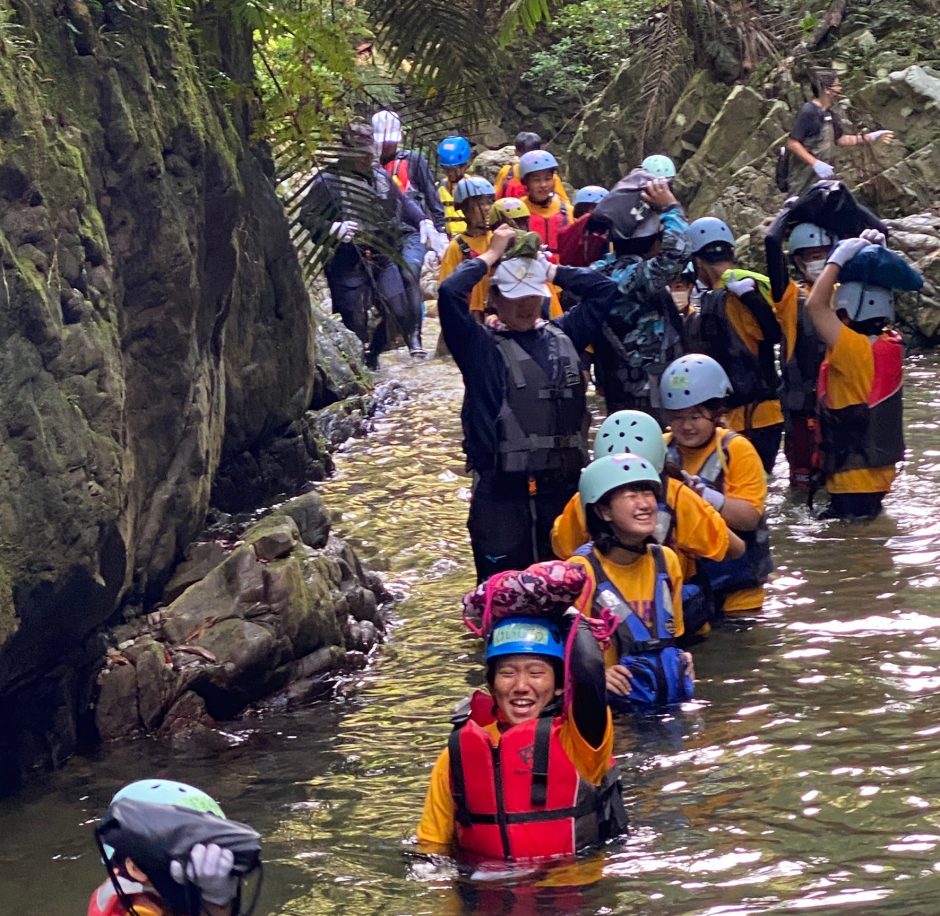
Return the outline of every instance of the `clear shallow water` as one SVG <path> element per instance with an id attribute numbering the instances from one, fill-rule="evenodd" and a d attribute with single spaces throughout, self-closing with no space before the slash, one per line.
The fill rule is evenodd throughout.
<path id="1" fill-rule="evenodd" d="M 79 759 L 0 806 L 0 914 L 36 911 L 53 916 L 80 913 L 103 873 L 91 840 L 91 826 L 115 790 L 132 779 L 158 774 L 194 782 L 216 795 L 229 815 L 253 824 L 265 837 L 266 873 L 259 914 L 609 913 L 937 912 L 940 875 L 940 434 L 937 357 L 914 357 L 908 362 L 907 409 L 909 460 L 881 519 L 866 525 L 816 521 L 785 493 L 782 464 L 770 498 L 777 572 L 761 622 L 746 629 L 721 629 L 695 651 L 699 699 L 671 718 L 618 722 L 616 752 L 623 768 L 633 836 L 567 872 L 469 884 L 447 862 L 426 862 L 410 855 L 407 841 L 418 819 L 431 764 L 447 738 L 450 709 L 482 677 L 475 644 L 459 622 L 459 597 L 474 578 L 464 526 L 468 499 L 459 446 L 460 379 L 452 363 L 389 361 L 416 396 L 338 460 L 338 474 L 321 488 L 329 504 L 343 513 L 337 527 L 405 599 L 397 608 L 391 637 L 370 667 L 341 683 L 331 698 L 297 711 L 232 723 L 239 745 L 214 759 L 174 755 L 148 739 Z"/>

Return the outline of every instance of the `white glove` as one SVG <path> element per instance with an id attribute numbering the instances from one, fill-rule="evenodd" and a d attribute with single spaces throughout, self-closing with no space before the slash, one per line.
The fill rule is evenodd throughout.
<path id="1" fill-rule="evenodd" d="M 446 233 L 435 230 L 429 247 L 439 259 L 442 259 L 449 245 L 449 238 Z"/>
<path id="2" fill-rule="evenodd" d="M 833 177 L 834 173 L 833 167 L 828 163 L 818 160 L 813 163 L 813 169 L 818 179 L 829 179 Z"/>
<path id="3" fill-rule="evenodd" d="M 890 143 L 894 135 L 893 131 L 885 129 L 875 130 L 864 135 L 865 142 L 874 143 L 885 138 L 885 142 Z"/>
<path id="4" fill-rule="evenodd" d="M 732 280 L 726 283 L 726 288 L 732 293 L 739 298 L 747 294 L 756 290 L 756 284 L 753 278 L 748 277 L 737 280 Z"/>
<path id="5" fill-rule="evenodd" d="M 708 502 L 720 513 L 725 503 L 725 498 L 724 494 L 710 486 L 697 475 L 691 475 L 684 471 L 682 471 L 683 480 L 703 499 Z"/>
<path id="6" fill-rule="evenodd" d="M 887 247 L 886 241 L 886 237 L 883 233 L 876 229 L 866 229 L 861 232 L 859 236 L 861 239 L 865 239 L 869 243 L 883 247 Z"/>
<path id="7" fill-rule="evenodd" d="M 343 242 L 350 242 L 359 231 L 359 226 L 358 222 L 350 220 L 333 222 L 330 228 L 329 234 L 335 236 Z"/>
<path id="8" fill-rule="evenodd" d="M 235 898 L 238 886 L 238 878 L 231 874 L 234 861 L 234 853 L 215 844 L 197 844 L 191 849 L 189 861 L 184 869 L 182 863 L 176 859 L 170 863 L 170 873 L 173 880 L 180 884 L 185 884 L 187 880 L 198 887 L 204 901 L 223 907 Z"/>
<path id="9" fill-rule="evenodd" d="M 429 219 L 420 220 L 419 227 L 420 241 L 428 248 L 432 248 L 431 242 L 432 238 L 436 235 L 437 231 L 434 226 L 433 222 Z"/>
<path id="10" fill-rule="evenodd" d="M 827 259 L 827 264 L 835 264 L 840 267 L 843 267 L 861 251 L 872 243 L 863 238 L 852 238 L 841 241 Z"/>

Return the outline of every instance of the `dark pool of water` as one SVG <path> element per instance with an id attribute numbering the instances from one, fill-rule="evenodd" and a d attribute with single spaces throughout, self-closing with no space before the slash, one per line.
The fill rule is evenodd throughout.
<path id="1" fill-rule="evenodd" d="M 431 764 L 447 738 L 450 709 L 481 676 L 474 645 L 459 622 L 459 597 L 474 578 L 464 526 L 468 496 L 459 447 L 460 379 L 451 363 L 392 364 L 414 390 L 414 398 L 339 458 L 337 475 L 321 487 L 325 499 L 343 515 L 337 527 L 405 599 L 396 608 L 392 636 L 370 667 L 340 684 L 331 698 L 297 711 L 232 723 L 237 747 L 213 759 L 175 755 L 148 739 L 79 759 L 0 806 L 0 913 L 39 912 L 51 916 L 80 913 L 102 873 L 91 839 L 91 826 L 115 790 L 132 779 L 158 774 L 193 782 L 217 796 L 230 816 L 253 823 L 264 835 L 266 872 L 260 912 L 282 914 L 595 913 L 936 912 L 940 880 L 940 715 L 940 447 L 936 357 L 912 357 L 907 373 L 908 462 L 880 520 L 862 525 L 818 521 L 787 494 L 781 465 L 769 497 L 777 568 L 762 621 L 743 629 L 721 629 L 695 651 L 699 699 L 672 717 L 618 724 L 616 752 L 624 771 L 633 832 L 629 841 L 583 862 L 571 873 L 468 885 L 446 862 L 428 863 L 411 855 L 408 841 L 418 820 Z"/>

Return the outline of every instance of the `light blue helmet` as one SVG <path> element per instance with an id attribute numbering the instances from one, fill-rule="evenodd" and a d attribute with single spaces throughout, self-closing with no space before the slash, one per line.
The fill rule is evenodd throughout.
<path id="1" fill-rule="evenodd" d="M 600 186 L 594 185 L 589 185 L 581 188 L 576 192 L 573 202 L 573 205 L 598 203 L 609 194 L 608 190 Z"/>
<path id="2" fill-rule="evenodd" d="M 621 487 L 631 484 L 646 484 L 658 497 L 661 492 L 662 485 L 660 474 L 649 461 L 634 454 L 612 454 L 596 458 L 581 471 L 578 489 L 582 505 L 586 508 L 598 502 L 609 493 Z"/>
<path id="3" fill-rule="evenodd" d="M 696 254 L 708 246 L 717 243 L 723 243 L 733 248 L 735 243 L 735 238 L 727 224 L 723 221 L 715 217 L 701 217 L 690 224 L 688 231 L 692 244 L 692 255 Z"/>
<path id="4" fill-rule="evenodd" d="M 453 197 L 455 204 L 461 204 L 467 200 L 474 197 L 491 196 L 495 198 L 495 190 L 493 186 L 487 179 L 477 176 L 463 178 L 458 182 L 454 190 Z"/>
<path id="5" fill-rule="evenodd" d="M 856 281 L 841 283 L 834 295 L 834 307 L 837 311 L 844 308 L 850 321 L 861 322 L 880 317 L 891 322 L 895 314 L 893 294 L 890 290 Z"/>
<path id="6" fill-rule="evenodd" d="M 136 781 L 120 789 L 112 799 L 112 804 L 122 800 L 128 800 L 160 805 L 176 806 L 225 818 L 223 810 L 213 798 L 201 790 L 190 785 L 165 779 L 155 778 Z M 114 855 L 114 849 L 105 843 L 104 848 L 107 859 L 111 860 Z"/>
<path id="7" fill-rule="evenodd" d="M 675 177 L 677 171 L 674 163 L 672 159 L 664 155 L 659 154 L 655 154 L 646 157 L 641 164 L 641 167 L 657 178 L 669 180 Z"/>
<path id="8" fill-rule="evenodd" d="M 816 224 L 805 222 L 796 225 L 791 232 L 788 239 L 788 250 L 791 255 L 802 249 L 835 245 L 836 238 L 826 230 Z"/>
<path id="9" fill-rule="evenodd" d="M 662 408 L 666 410 L 676 410 L 699 405 L 713 399 L 724 398 L 734 392 L 727 374 L 717 361 L 707 355 L 694 353 L 682 356 L 668 366 L 660 379 L 660 392 Z"/>
<path id="10" fill-rule="evenodd" d="M 619 410 L 607 417 L 599 427 L 594 440 L 593 453 L 595 459 L 607 455 L 631 453 L 648 461 L 659 474 L 663 471 L 666 458 L 666 446 L 659 423 L 647 413 L 637 410 Z"/>
<path id="11" fill-rule="evenodd" d="M 487 640 L 485 658 L 487 662 L 503 656 L 522 654 L 544 656 L 555 659 L 563 660 L 565 655 L 563 642 L 559 628 L 548 621 L 531 617 L 509 617 L 501 620 L 494 626 Z"/>
<path id="12" fill-rule="evenodd" d="M 438 159 L 442 168 L 455 167 L 469 163 L 472 153 L 469 141 L 460 135 L 446 138 L 440 142 L 437 148 Z"/>
<path id="13" fill-rule="evenodd" d="M 558 163 L 554 156 L 549 152 L 544 150 L 533 150 L 523 154 L 519 161 L 519 176 L 520 180 L 524 179 L 527 175 L 531 173 L 548 169 L 558 169 Z"/>

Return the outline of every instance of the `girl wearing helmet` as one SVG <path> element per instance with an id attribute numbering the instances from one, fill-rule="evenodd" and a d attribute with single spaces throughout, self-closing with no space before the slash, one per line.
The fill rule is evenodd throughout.
<path id="1" fill-rule="evenodd" d="M 806 298 L 824 268 L 835 239 L 825 228 L 804 221 L 795 225 L 789 234 L 788 245 L 790 260 L 796 272 L 797 282 L 790 280 L 774 305 L 781 328 L 783 339 L 781 343 L 781 404 L 786 420 L 784 435 L 784 451 L 789 467 L 790 486 L 795 489 L 809 489 L 811 485 L 815 444 L 816 391 L 819 372 L 825 353 L 825 345 L 817 335 L 805 307 Z"/>
<path id="2" fill-rule="evenodd" d="M 498 198 L 510 197 L 523 198 L 526 194 L 526 189 L 520 178 L 519 159 L 529 152 L 541 150 L 542 144 L 541 137 L 534 132 L 523 131 L 518 134 L 515 140 L 515 151 L 516 161 L 501 167 L 495 183 Z M 554 193 L 565 202 L 570 202 L 562 181 L 556 172 L 554 182 Z"/>
<path id="3" fill-rule="evenodd" d="M 455 852 L 471 860 L 529 860 L 572 854 L 582 847 L 620 835 L 626 828 L 617 769 L 612 759 L 613 729 L 605 698 L 604 666 L 600 649 L 586 622 L 579 614 L 562 615 L 585 584 L 581 572 L 553 561 L 495 575 L 464 598 L 465 609 L 473 615 L 479 606 L 508 608 L 486 635 L 486 692 L 476 691 L 454 716 L 455 729 L 434 767 L 416 839 L 427 852 Z M 563 704 L 566 644 L 569 648 L 570 704 Z M 542 596 L 557 591 L 562 600 L 550 608 Z"/>
<path id="4" fill-rule="evenodd" d="M 158 877 L 148 865 L 149 877 L 131 857 L 122 854 L 118 839 L 107 834 L 110 845 L 101 845 L 106 864 L 114 870 L 92 895 L 87 916 L 171 916 L 190 913 L 188 902 L 191 896 L 186 885 L 194 885 L 201 905 L 198 912 L 213 916 L 231 916 L 239 892 L 239 876 L 234 872 L 235 858 L 232 850 L 210 842 L 194 844 L 185 863 L 175 860 L 170 863 L 168 874 Z M 226 817 L 217 802 L 204 792 L 186 784 L 163 779 L 144 779 L 128 785 L 115 794 L 101 829 L 108 831 L 112 820 L 122 821 L 119 803 L 126 802 L 185 809 L 221 818 Z M 131 843 L 135 848 L 141 845 L 141 836 L 135 835 Z M 231 823 L 233 833 L 245 826 Z M 156 849 L 153 859 L 158 860 L 162 857 Z M 157 891 L 155 884 L 163 888 L 163 894 Z"/>
<path id="5" fill-rule="evenodd" d="M 733 381 L 734 391 L 728 415 L 728 425 L 750 439 L 760 454 L 766 474 L 772 474 L 783 431 L 783 415 L 778 393 L 780 384 L 776 369 L 774 347 L 782 339 L 767 276 L 736 268 L 733 234 L 727 224 L 715 217 L 701 217 L 688 226 L 692 242 L 692 258 L 699 281 L 707 288 L 700 298 L 697 309 L 686 319 L 685 328 L 689 351 L 705 353 L 717 360 Z"/>
<path id="6" fill-rule="evenodd" d="M 818 400 L 821 441 L 821 469 L 831 501 L 825 517 L 872 518 L 880 513 L 884 496 L 890 491 L 896 474 L 896 463 L 904 458 L 902 389 L 904 344 L 901 336 L 887 326 L 894 318 L 893 289 L 915 291 L 923 286 L 923 277 L 894 252 L 886 249 L 884 236 L 875 230 L 865 230 L 859 238 L 845 240 L 831 253 L 826 266 L 808 298 L 806 308 L 827 349 L 819 380 Z"/>
<path id="7" fill-rule="evenodd" d="M 755 448 L 746 438 L 725 427 L 723 423 L 727 398 L 732 392 L 731 384 L 723 368 L 713 358 L 700 354 L 688 354 L 668 365 L 659 384 L 663 407 L 672 432 L 668 435 L 667 457 L 680 469 L 686 482 L 718 511 L 729 527 L 744 541 L 746 548 L 742 557 L 718 562 L 703 559 L 698 565 L 702 573 L 708 577 L 717 610 L 731 615 L 757 612 L 763 603 L 764 585 L 772 569 L 768 532 L 764 515 L 767 487 L 763 466 Z"/>
<path id="8" fill-rule="evenodd" d="M 588 585 L 576 606 L 587 616 L 599 616 L 607 608 L 621 621 L 607 655 L 606 680 L 610 704 L 616 709 L 669 705 L 692 698 L 692 656 L 679 650 L 674 643 L 684 632 L 682 604 L 682 573 L 675 552 L 654 542 L 658 514 L 658 498 L 661 491 L 660 475 L 651 463 L 635 455 L 617 454 L 598 457 L 582 472 L 579 491 L 592 541 L 581 546 L 570 560 L 586 569 Z"/>
<path id="9" fill-rule="evenodd" d="M 683 604 L 688 632 L 694 634 L 712 618 L 709 592 L 699 583 L 693 583 L 697 573 L 696 558 L 718 561 L 741 556 L 746 548 L 740 537 L 730 530 L 716 509 L 683 483 L 665 473 L 666 444 L 657 421 L 643 411 L 627 410 L 614 413 L 601 424 L 595 437 L 593 452 L 595 459 L 607 455 L 631 453 L 647 460 L 660 475 L 663 494 L 658 506 L 658 521 L 653 535 L 656 541 L 675 550 L 679 558 L 684 582 Z M 566 560 L 591 538 L 579 493 L 575 494 L 555 521 L 552 531 L 552 546 L 557 556 Z"/>
<path id="10" fill-rule="evenodd" d="M 489 215 L 495 199 L 493 186 L 486 178 L 474 176 L 460 178 L 454 189 L 454 203 L 463 215 L 465 229 L 451 240 L 441 262 L 438 283 L 442 283 L 465 261 L 476 257 L 488 249 L 492 236 L 489 227 Z M 482 323 L 489 294 L 490 283 L 488 274 L 476 284 L 470 296 L 470 309 L 475 319 Z"/>

